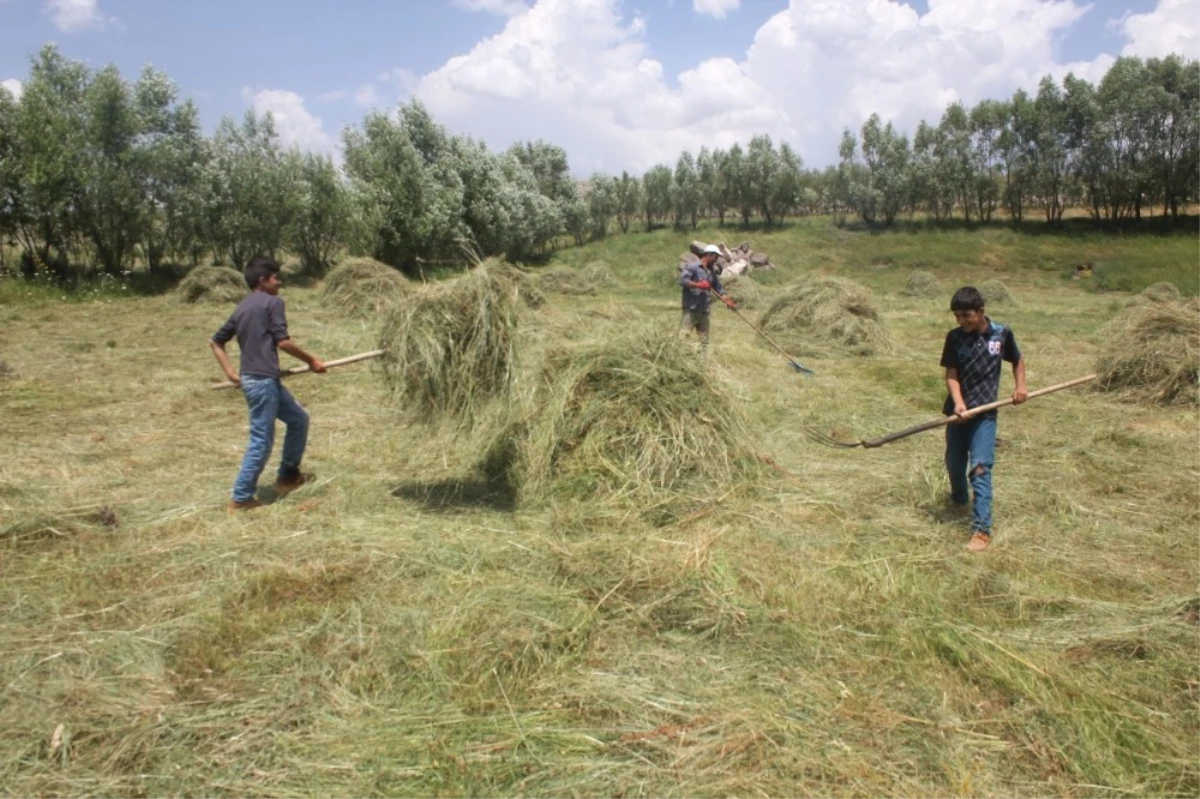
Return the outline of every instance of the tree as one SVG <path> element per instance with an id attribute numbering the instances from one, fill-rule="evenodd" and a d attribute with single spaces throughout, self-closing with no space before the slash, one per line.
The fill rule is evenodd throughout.
<path id="1" fill-rule="evenodd" d="M 702 199 L 702 188 L 694 159 L 688 151 L 683 151 L 677 161 L 673 178 L 673 205 L 675 226 L 681 229 L 685 221 L 689 221 L 693 230 L 696 226 Z"/>
<path id="2" fill-rule="evenodd" d="M 872 114 L 862 128 L 862 152 L 867 171 L 867 184 L 861 191 L 869 192 L 872 218 L 865 221 L 875 221 L 876 216 L 881 216 L 886 227 L 892 225 L 899 211 L 904 207 L 909 195 L 909 146 L 907 138 L 896 133 L 891 122 L 881 128 L 879 115 Z"/>
<path id="3" fill-rule="evenodd" d="M 621 176 L 616 185 L 616 212 L 618 223 L 622 233 L 627 233 L 633 219 L 637 217 L 640 211 L 642 202 L 640 181 L 623 171 Z"/>
<path id="4" fill-rule="evenodd" d="M 303 267 L 311 274 L 321 275 L 327 271 L 336 252 L 348 240 L 353 212 L 350 195 L 330 157 L 292 150 L 287 154 L 288 168 L 296 177 L 296 205 L 288 230 L 287 245 L 299 255 Z"/>
<path id="5" fill-rule="evenodd" d="M 613 177 L 600 173 L 594 173 L 589 180 L 590 188 L 587 195 L 588 211 L 592 224 L 592 236 L 596 239 L 604 238 L 607 234 L 612 220 L 618 213 L 617 190 L 617 182 Z"/>
<path id="6" fill-rule="evenodd" d="M 1008 123 L 1009 107 L 1006 103 L 993 100 L 985 100 L 974 106 L 969 115 L 972 142 L 974 179 L 972 185 L 973 198 L 978 216 L 982 220 L 987 221 L 991 219 L 1000 199 L 1000 188 L 999 175 L 1001 168 L 1001 156 L 1000 139 Z"/>
<path id="7" fill-rule="evenodd" d="M 652 230 L 654 221 L 667 218 L 671 211 L 671 195 L 672 173 L 668 166 L 660 164 L 655 166 L 644 175 L 642 180 L 643 188 L 642 196 L 643 202 L 643 210 L 647 231 Z"/>
<path id="8" fill-rule="evenodd" d="M 398 119 L 379 112 L 368 113 L 360 128 L 348 128 L 343 134 L 345 165 L 356 199 L 357 213 L 361 214 L 364 233 L 359 246 L 379 260 L 413 273 L 418 271 L 419 259 L 429 259 L 457 253 L 459 242 L 467 232 L 462 222 L 464 189 L 462 180 L 443 156 L 443 139 L 422 108 L 409 106 L 401 109 Z"/>
<path id="9" fill-rule="evenodd" d="M 240 270 L 253 257 L 259 255 L 276 256 L 296 209 L 296 176 L 287 168 L 271 115 L 257 116 L 253 110 L 248 110 L 240 127 L 227 117 L 222 120 L 213 138 L 213 156 L 205 174 L 205 182 L 208 237 L 217 253 L 226 255 L 233 266 Z"/>

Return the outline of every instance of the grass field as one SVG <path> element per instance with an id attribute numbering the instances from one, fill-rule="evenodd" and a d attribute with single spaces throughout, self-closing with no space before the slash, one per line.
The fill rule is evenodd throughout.
<path id="1" fill-rule="evenodd" d="M 0 795 L 30 795 L 1077 796 L 1196 796 L 1200 791 L 1200 466 L 1197 406 L 1148 407 L 1086 389 L 1061 392 L 1000 413 L 995 544 L 982 556 L 964 553 L 966 528 L 937 519 L 946 487 L 940 434 L 930 432 L 875 450 L 830 450 L 804 436 L 806 426 L 847 438 L 869 438 L 938 416 L 944 389 L 938 364 L 950 292 L 960 284 L 1002 279 L 1018 301 L 991 314 L 1016 329 L 1034 389 L 1093 372 L 1104 325 L 1146 284 L 1169 279 L 1191 296 L 1200 288 L 1196 234 L 1126 236 L 1092 233 L 1032 235 L 1001 228 L 909 229 L 879 234 L 808 220 L 782 230 L 639 233 L 557 253 L 553 263 L 573 267 L 604 259 L 617 277 L 594 296 L 550 295 L 541 310 L 522 312 L 520 376 L 534 373 L 546 348 L 575 340 L 600 340 L 634 321 L 661 321 L 664 336 L 679 322 L 672 267 L 690 238 L 748 240 L 778 266 L 760 279 L 769 291 L 811 271 L 847 276 L 871 288 L 892 334 L 888 352 L 867 358 L 805 359 L 817 376 L 799 377 L 730 312 L 714 310 L 710 369 L 751 420 L 749 448 L 776 466 L 753 484 L 718 485 L 688 500 L 694 511 L 662 524 L 621 505 L 561 503 L 525 508 L 470 473 L 477 442 L 414 425 L 390 404 L 377 371 L 366 363 L 288 383 L 314 417 L 307 462 L 318 481 L 250 515 L 223 510 L 246 438 L 245 405 L 238 393 L 207 390 L 220 375 L 205 343 L 229 309 L 104 291 L 64 299 L 47 289 L 0 282 L 0 598 Z M 326 359 L 375 348 L 376 324 L 323 303 L 318 287 L 284 287 L 293 336 Z M 899 293 L 913 268 L 934 273 L 947 296 L 915 300 Z M 1096 265 L 1091 281 L 1068 277 L 1084 261 Z"/>

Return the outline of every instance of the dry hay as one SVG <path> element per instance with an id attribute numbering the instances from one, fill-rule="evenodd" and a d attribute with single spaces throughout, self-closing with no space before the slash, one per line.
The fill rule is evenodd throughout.
<path id="1" fill-rule="evenodd" d="M 983 297 L 986 308 L 1002 305 L 1018 305 L 1017 300 L 1004 283 L 1000 280 L 992 279 L 982 283 L 978 288 Z"/>
<path id="2" fill-rule="evenodd" d="M 752 279 L 747 274 L 729 283 L 723 285 L 728 295 L 736 302 L 740 309 L 754 309 L 762 306 L 767 296 L 762 286 Z"/>
<path id="3" fill-rule="evenodd" d="M 379 347 L 387 352 L 381 360 L 384 379 L 402 408 L 428 418 L 454 416 L 465 422 L 488 400 L 508 394 L 515 362 L 514 338 L 517 326 L 516 297 L 510 278 L 498 276 L 497 269 L 483 264 L 445 283 L 430 285 L 413 294 L 408 302 L 388 308 L 380 332 Z"/>
<path id="4" fill-rule="evenodd" d="M 901 292 L 902 296 L 928 298 L 940 296 L 943 291 L 940 281 L 931 273 L 921 270 L 913 270 Z"/>
<path id="5" fill-rule="evenodd" d="M 1198 404 L 1197 388 L 1200 377 L 1200 300 L 1164 301 L 1132 306 L 1110 323 L 1104 331 L 1105 346 L 1097 362 L 1097 389 L 1120 394 L 1132 400 L 1153 404 Z"/>
<path id="6" fill-rule="evenodd" d="M 324 299 L 339 308 L 353 314 L 361 315 L 382 313 L 396 305 L 400 298 L 406 295 L 410 287 L 409 282 L 398 270 L 374 259 L 356 257 L 343 261 L 327 275 L 322 284 L 321 294 Z"/>
<path id="7" fill-rule="evenodd" d="M 772 302 L 762 319 L 761 326 L 769 336 L 790 352 L 817 356 L 840 353 L 866 355 L 878 352 L 887 347 L 888 331 L 880 313 L 875 306 L 872 294 L 867 288 L 844 277 L 815 276 L 789 286 Z"/>
<path id="8" fill-rule="evenodd" d="M 495 259 L 488 259 L 483 263 L 498 277 L 509 282 L 518 299 L 524 306 L 535 310 L 544 306 L 546 299 L 542 291 L 538 288 L 534 279 L 529 273 L 511 264 L 502 263 Z"/>
<path id="9" fill-rule="evenodd" d="M 582 271 L 563 266 L 557 266 L 542 271 L 538 278 L 538 285 L 544 292 L 567 295 L 593 295 L 597 293 L 596 284 L 588 279 Z"/>
<path id="10" fill-rule="evenodd" d="M 605 260 L 597 260 L 589 263 L 582 268 L 581 275 L 584 281 L 595 286 L 613 286 L 619 284 L 619 282 Z"/>
<path id="11" fill-rule="evenodd" d="M 237 303 L 247 296 L 249 290 L 242 274 L 228 266 L 196 266 L 189 271 L 177 288 L 177 295 L 182 303 L 202 303 L 225 304 Z"/>
<path id="12" fill-rule="evenodd" d="M 554 497 L 636 499 L 644 512 L 661 512 L 681 502 L 689 503 L 745 478 L 755 463 L 743 447 L 748 435 L 742 413 L 709 372 L 695 350 L 674 331 L 643 323 L 615 330 L 609 335 L 548 353 L 538 385 L 529 396 L 523 416 L 498 432 L 481 469 L 492 479 L 502 479 L 515 490 L 521 503 L 537 502 Z"/>
<path id="13" fill-rule="evenodd" d="M 1180 301 L 1182 294 L 1174 283 L 1165 282 L 1157 282 L 1148 286 L 1141 292 L 1140 296 L 1145 299 L 1152 302 L 1161 302 Z"/>

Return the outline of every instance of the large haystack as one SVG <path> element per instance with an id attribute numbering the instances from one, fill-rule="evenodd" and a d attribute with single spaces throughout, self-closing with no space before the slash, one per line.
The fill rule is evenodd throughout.
<path id="1" fill-rule="evenodd" d="M 356 315 L 379 314 L 396 305 L 401 298 L 407 294 L 410 288 L 409 281 L 396 269 L 372 258 L 356 258 L 344 260 L 327 275 L 322 284 L 321 294 L 326 301 L 347 312 Z"/>
<path id="2" fill-rule="evenodd" d="M 1197 404 L 1200 375 L 1200 301 L 1167 301 L 1139 304 L 1127 309 L 1105 328 L 1105 346 L 1097 362 L 1098 388 L 1104 391 L 1115 392 L 1131 400 L 1154 404 Z"/>
<path id="3" fill-rule="evenodd" d="M 943 292 L 940 281 L 931 273 L 921 270 L 914 270 L 910 275 L 905 285 L 901 291 L 901 295 L 909 297 L 930 298 L 940 296 Z"/>
<path id="4" fill-rule="evenodd" d="M 579 296 L 586 295 L 593 295 L 597 293 L 597 286 L 595 282 L 588 280 L 583 271 L 563 266 L 555 266 L 541 272 L 538 277 L 538 284 L 541 289 L 548 293 Z"/>
<path id="5" fill-rule="evenodd" d="M 838 277 L 815 276 L 788 286 L 771 304 L 762 319 L 762 329 L 776 342 L 795 355 L 873 354 L 886 348 L 888 341 L 887 328 L 869 290 L 856 282 Z"/>
<path id="6" fill-rule="evenodd" d="M 380 348 L 387 351 L 381 362 L 385 380 L 402 408 L 430 418 L 454 416 L 466 422 L 490 399 L 508 394 L 515 360 L 514 341 L 517 324 L 516 295 L 510 278 L 500 277 L 495 269 L 483 264 L 454 279 L 415 291 L 403 305 L 395 305 L 387 310 L 380 333 Z"/>
<path id="7" fill-rule="evenodd" d="M 982 283 L 978 288 L 984 299 L 985 306 L 989 308 L 999 306 L 1014 306 L 1018 304 L 1014 295 L 1001 280 L 991 279 Z"/>
<path id="8" fill-rule="evenodd" d="M 228 266 L 198 266 L 191 269 L 177 287 L 177 295 L 182 303 L 198 303 L 231 304 L 237 303 L 247 296 L 249 290 L 242 274 Z"/>
<path id="9" fill-rule="evenodd" d="M 676 333 L 643 324 L 624 327 L 608 336 L 549 354 L 524 417 L 499 435 L 483 468 L 492 478 L 503 477 L 517 492 L 521 502 L 535 502 L 552 497 L 637 499 L 641 508 L 666 508 L 678 501 L 693 503 L 745 476 L 752 467 L 745 445 L 748 439 L 742 413 L 705 368 L 703 360 Z"/>

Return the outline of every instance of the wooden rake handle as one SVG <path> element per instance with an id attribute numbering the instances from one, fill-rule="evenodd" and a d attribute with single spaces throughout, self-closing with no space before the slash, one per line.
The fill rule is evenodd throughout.
<path id="1" fill-rule="evenodd" d="M 951 424 L 959 420 L 958 416 L 950 415 L 895 432 L 873 440 L 860 442 L 864 448 L 873 448 L 922 432 Z M 1027 399 L 1032 399 L 1036 397 L 1073 387 L 1097 378 L 1096 373 L 1037 390 L 1029 392 Z M 973 408 L 960 418 L 967 419 L 1003 407 L 1013 404 L 1012 397 Z"/>
<path id="2" fill-rule="evenodd" d="M 325 362 L 325 368 L 333 368 L 381 356 L 386 352 L 381 349 L 366 352 L 330 361 Z M 280 376 L 284 378 L 311 371 L 311 366 L 303 365 L 283 371 Z M 234 388 L 235 384 L 229 381 L 212 384 L 211 389 L 218 390 Z"/>

